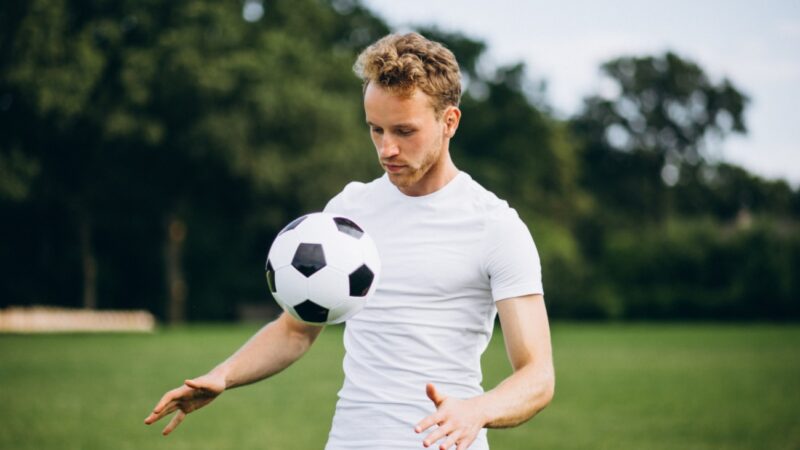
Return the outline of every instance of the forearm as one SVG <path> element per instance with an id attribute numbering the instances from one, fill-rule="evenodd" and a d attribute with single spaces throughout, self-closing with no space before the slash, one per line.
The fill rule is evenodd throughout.
<path id="1" fill-rule="evenodd" d="M 297 360 L 305 353 L 321 331 L 322 327 L 313 327 L 299 323 L 284 313 L 279 318 L 263 327 L 234 354 L 210 372 L 222 376 L 225 381 L 225 389 L 229 389 L 258 381 L 271 376 L 283 370 Z"/>
<path id="2" fill-rule="evenodd" d="M 508 355 L 514 372 L 494 389 L 476 398 L 483 413 L 484 426 L 491 428 L 513 427 L 528 420 L 547 406 L 553 397 L 555 380 L 548 320 L 543 296 L 539 294 L 500 301 L 497 305 Z"/>
<path id="3" fill-rule="evenodd" d="M 485 413 L 485 428 L 506 428 L 520 425 L 534 416 L 549 404 L 554 394 L 555 379 L 552 364 L 530 364 L 519 369 L 493 389 L 480 396 L 475 398 L 480 404 L 480 408 Z"/>

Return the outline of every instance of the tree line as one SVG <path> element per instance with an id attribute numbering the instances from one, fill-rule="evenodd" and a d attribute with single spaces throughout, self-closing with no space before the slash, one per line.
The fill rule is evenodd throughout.
<path id="1" fill-rule="evenodd" d="M 235 318 L 240 304 L 270 304 L 263 277 L 263 262 L 271 239 L 293 217 L 319 209 L 350 180 L 367 181 L 380 175 L 362 115 L 361 88 L 351 69 L 356 54 L 366 45 L 390 31 L 386 23 L 356 1 L 285 0 L 263 1 L 263 16 L 244 15 L 239 2 L 177 1 L 34 0 L 10 2 L 0 13 L 0 225 L 5 240 L 0 251 L 0 305 L 50 304 L 102 308 L 146 308 L 168 322 Z M 644 319 L 677 318 L 783 319 L 800 317 L 800 238 L 800 193 L 783 181 L 765 180 L 711 157 L 731 133 L 746 133 L 745 112 L 750 99 L 729 81 L 711 80 L 697 63 L 673 53 L 620 57 L 602 65 L 602 72 L 616 89 L 613 95 L 589 94 L 577 115 L 559 119 L 522 63 L 485 70 L 479 63 L 487 45 L 460 33 L 424 28 L 418 31 L 449 46 L 461 63 L 465 84 L 462 125 L 451 146 L 456 165 L 515 206 L 531 229 L 541 254 L 549 307 L 555 317 Z"/>

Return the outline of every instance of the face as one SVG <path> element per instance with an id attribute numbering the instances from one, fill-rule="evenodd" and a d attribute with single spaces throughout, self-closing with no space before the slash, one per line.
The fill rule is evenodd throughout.
<path id="1" fill-rule="evenodd" d="M 457 108 L 451 107 L 445 110 L 441 117 L 437 117 L 431 103 L 431 97 L 417 89 L 412 96 L 406 98 L 393 94 L 378 86 L 370 84 L 365 91 L 364 102 L 367 123 L 382 166 L 387 173 L 391 182 L 407 195 L 423 195 L 439 188 L 435 184 L 450 163 L 448 149 L 449 139 L 455 131 L 460 113 Z"/>

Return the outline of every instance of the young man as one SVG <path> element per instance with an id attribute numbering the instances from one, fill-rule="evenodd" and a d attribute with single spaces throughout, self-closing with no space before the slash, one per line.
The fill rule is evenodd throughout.
<path id="1" fill-rule="evenodd" d="M 435 445 L 442 449 L 488 449 L 485 429 L 518 426 L 550 403 L 554 386 L 549 327 L 543 298 L 538 255 L 532 238 L 514 210 L 456 168 L 449 155 L 449 143 L 459 125 L 460 74 L 453 54 L 441 45 L 414 34 L 384 36 L 360 55 L 354 69 L 363 80 L 366 120 L 385 175 L 369 183 L 351 183 L 327 204 L 325 211 L 351 216 L 369 232 L 378 246 L 383 268 L 380 284 L 366 308 L 347 322 L 345 333 L 345 376 L 326 449 L 405 449 Z M 145 421 L 148 425 L 177 410 L 163 432 L 168 435 L 187 415 L 210 402 L 225 390 L 257 381 L 277 373 L 302 356 L 322 329 L 303 324 L 284 314 L 254 335 L 238 352 L 208 373 L 166 393 Z M 514 373 L 489 392 L 481 389 L 480 357 L 489 342 L 497 313 Z"/>

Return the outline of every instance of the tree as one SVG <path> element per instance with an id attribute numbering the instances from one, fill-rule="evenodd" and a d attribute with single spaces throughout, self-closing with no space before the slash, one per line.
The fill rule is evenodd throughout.
<path id="1" fill-rule="evenodd" d="M 602 64 L 601 71 L 615 86 L 619 93 L 611 99 L 595 95 L 586 99 L 583 111 L 576 120 L 578 130 L 599 133 L 610 147 L 619 150 L 651 152 L 659 154 L 666 164 L 679 165 L 685 162 L 694 165 L 708 157 L 707 152 L 710 138 L 721 139 L 733 132 L 746 133 L 743 113 L 749 99 L 726 79 L 714 84 L 698 65 L 671 52 L 659 56 L 621 57 Z"/>
<path id="2" fill-rule="evenodd" d="M 0 150 L 0 161 L 15 174 L 6 185 L 16 188 L 16 193 L 33 191 L 45 208 L 61 208 L 69 214 L 79 248 L 83 279 L 83 306 L 89 308 L 97 307 L 97 267 L 93 236 L 95 214 L 102 192 L 98 187 L 107 172 L 98 170 L 103 164 L 102 141 L 97 130 L 103 103 L 96 86 L 103 84 L 109 66 L 103 54 L 105 42 L 103 36 L 109 31 L 106 22 L 90 28 L 81 27 L 82 17 L 69 11 L 83 9 L 63 1 L 49 2 L 40 1 L 12 4 L 3 15 L 4 30 L 2 38 L 2 60 L 3 74 L 0 83 L 7 92 L 6 114 L 11 117 L 9 133 Z M 35 214 L 39 221 L 45 217 Z"/>
<path id="3" fill-rule="evenodd" d="M 744 111 L 749 99 L 726 79 L 716 83 L 711 81 L 700 66 L 671 52 L 659 56 L 621 57 L 603 64 L 601 70 L 617 93 L 609 97 L 594 95 L 585 99 L 583 109 L 571 122 L 572 129 L 584 146 L 583 156 L 584 162 L 583 185 L 596 194 L 602 203 L 618 211 L 639 212 L 635 217 L 654 219 L 662 218 L 670 208 L 669 192 L 663 185 L 674 186 L 680 181 L 691 182 L 680 173 L 683 168 L 713 164 L 712 146 L 717 145 L 730 133 L 745 133 Z M 685 172 L 697 173 L 690 169 Z"/>
<path id="4" fill-rule="evenodd" d="M 269 2 L 262 17 L 243 18 L 241 5 L 188 0 L 171 2 L 145 1 L 62 0 L 14 3 L 0 15 L 1 39 L 0 111 L 12 120 L 2 126 L 9 132 L 0 141 L 0 172 L 11 174 L 0 183 L 3 201 L 43 206 L 55 220 L 31 212 L 33 221 L 43 228 L 63 227 L 72 229 L 84 257 L 84 305 L 97 305 L 97 290 L 123 280 L 129 285 L 110 287 L 106 306 L 125 304 L 122 299 L 139 279 L 125 275 L 153 265 L 149 255 L 159 247 L 149 233 L 160 228 L 163 237 L 162 262 L 168 301 L 165 315 L 174 322 L 186 318 L 190 281 L 202 286 L 195 298 L 209 297 L 219 306 L 220 292 L 213 287 L 236 285 L 236 279 L 221 283 L 228 269 L 208 272 L 197 268 L 220 267 L 227 262 L 263 251 L 264 242 L 292 216 L 322 207 L 325 200 L 351 178 L 374 173 L 374 161 L 357 154 L 369 147 L 359 100 L 360 86 L 350 70 L 356 49 L 386 32 L 386 25 L 356 3 L 339 1 L 334 6 L 313 0 Z M 59 238 L 59 253 L 70 254 L 74 249 Z M 199 248 L 212 249 L 218 258 L 210 260 Z M 128 249 L 122 252 L 119 241 L 128 241 Z M 230 305 L 209 308 L 230 312 Z M 95 246 L 102 243 L 98 259 Z"/>
<path id="5" fill-rule="evenodd" d="M 800 190 L 794 190 L 785 180 L 768 180 L 755 175 L 740 167 L 730 164 L 722 163 L 709 167 L 687 167 L 687 181 L 678 184 L 673 188 L 674 207 L 681 215 L 692 216 L 710 215 L 722 221 L 730 222 L 749 214 L 754 214 L 784 219 L 800 219 L 800 211 L 793 210 L 792 204 L 793 198 L 800 194 Z"/>

